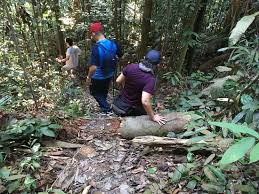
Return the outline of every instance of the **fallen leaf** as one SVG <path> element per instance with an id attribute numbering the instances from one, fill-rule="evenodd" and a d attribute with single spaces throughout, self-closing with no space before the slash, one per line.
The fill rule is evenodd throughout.
<path id="1" fill-rule="evenodd" d="M 144 168 L 145 167 L 141 166 L 140 167 L 133 170 L 132 169 L 132 174 L 136 174 L 142 172 L 144 172 Z"/>

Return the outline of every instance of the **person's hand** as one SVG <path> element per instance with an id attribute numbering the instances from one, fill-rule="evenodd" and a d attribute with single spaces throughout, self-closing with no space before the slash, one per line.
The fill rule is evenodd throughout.
<path id="1" fill-rule="evenodd" d="M 86 80 L 86 84 L 87 86 L 91 85 L 91 78 L 87 76 Z"/>
<path id="2" fill-rule="evenodd" d="M 56 58 L 56 62 L 61 63 L 62 62 L 60 58 Z"/>
<path id="3" fill-rule="evenodd" d="M 166 122 L 166 118 L 157 114 L 153 116 L 155 117 L 152 118 L 153 121 L 158 123 L 160 125 L 164 125 Z"/>

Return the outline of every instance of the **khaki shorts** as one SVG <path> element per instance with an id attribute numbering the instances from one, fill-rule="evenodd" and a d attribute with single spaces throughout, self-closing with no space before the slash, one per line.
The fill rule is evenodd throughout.
<path id="1" fill-rule="evenodd" d="M 62 68 L 62 71 L 65 71 L 76 70 L 78 66 L 70 65 L 66 64 L 68 65 L 64 65 Z"/>

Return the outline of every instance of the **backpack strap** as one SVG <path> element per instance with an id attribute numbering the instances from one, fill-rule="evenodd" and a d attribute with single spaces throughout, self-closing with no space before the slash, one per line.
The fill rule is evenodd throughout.
<path id="1" fill-rule="evenodd" d="M 110 50 L 108 49 L 103 45 L 101 43 L 97 43 L 97 45 L 101 47 L 104 51 L 107 51 L 112 54 L 117 54 L 113 52 L 113 47 L 115 43 L 113 42 L 115 41 L 110 40 L 111 43 Z"/>

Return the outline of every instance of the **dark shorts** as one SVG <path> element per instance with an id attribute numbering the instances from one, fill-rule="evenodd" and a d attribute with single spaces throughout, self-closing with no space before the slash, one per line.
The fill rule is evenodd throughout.
<path id="1" fill-rule="evenodd" d="M 136 116 L 145 115 L 147 114 L 143 107 L 144 106 L 133 106 L 122 100 L 121 96 L 119 96 L 115 98 L 113 102 L 112 107 L 114 113 L 119 116 Z"/>

